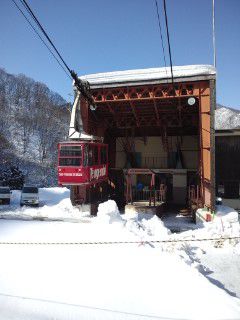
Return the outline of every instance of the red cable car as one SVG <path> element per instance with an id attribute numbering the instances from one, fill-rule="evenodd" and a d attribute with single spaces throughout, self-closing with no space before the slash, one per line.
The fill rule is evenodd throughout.
<path id="1" fill-rule="evenodd" d="M 107 200 L 109 195 L 108 166 L 108 145 L 101 142 L 101 138 L 85 133 L 83 127 L 83 122 L 81 114 L 81 102 L 87 102 L 92 111 L 97 109 L 93 98 L 90 92 L 90 86 L 88 82 L 80 80 L 77 76 L 78 75 L 71 70 L 71 75 L 74 80 L 74 84 L 76 91 L 74 103 L 72 108 L 69 132 L 71 139 L 70 141 L 62 142 L 58 143 L 58 184 L 61 186 L 70 186 L 70 198 L 73 205 L 84 205 L 85 209 L 88 205 L 91 214 L 96 214 L 97 204 Z"/>
<path id="2" fill-rule="evenodd" d="M 108 179 L 108 146 L 105 144 L 97 142 L 83 141 L 76 141 L 72 141 L 62 142 L 58 144 L 58 184 L 61 186 L 67 185 L 65 186 L 84 186 L 82 185 L 88 186 L 95 185 L 104 182 Z"/>

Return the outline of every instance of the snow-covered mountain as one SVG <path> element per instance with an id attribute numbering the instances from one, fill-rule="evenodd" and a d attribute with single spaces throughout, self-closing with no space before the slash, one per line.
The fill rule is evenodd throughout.
<path id="1" fill-rule="evenodd" d="M 218 104 L 215 113 L 215 129 L 219 130 L 220 129 L 233 129 L 240 128 L 240 110 L 238 110 L 224 106 Z"/>

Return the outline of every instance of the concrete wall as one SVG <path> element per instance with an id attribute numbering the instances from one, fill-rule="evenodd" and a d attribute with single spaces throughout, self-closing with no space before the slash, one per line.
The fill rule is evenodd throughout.
<path id="1" fill-rule="evenodd" d="M 161 137 L 147 137 L 146 139 L 135 137 L 137 138 L 133 138 L 134 151 L 141 154 L 141 167 L 158 168 L 168 168 L 168 153 L 164 150 Z M 199 156 L 198 149 L 198 136 L 183 136 L 182 139 L 181 147 L 183 159 L 183 167 L 187 169 L 197 169 Z M 125 142 L 125 138 L 118 138 L 116 142 L 116 167 L 121 168 L 126 167 L 126 156 L 122 146 L 122 142 Z M 177 152 L 177 137 L 173 136 L 168 138 L 169 148 L 170 152 Z"/>
<path id="2" fill-rule="evenodd" d="M 226 206 L 228 206 L 235 209 L 236 210 L 240 210 L 240 199 L 230 199 L 222 198 L 222 204 Z"/>

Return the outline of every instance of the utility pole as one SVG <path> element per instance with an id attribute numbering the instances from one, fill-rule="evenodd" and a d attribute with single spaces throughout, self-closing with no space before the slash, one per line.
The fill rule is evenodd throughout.
<path id="1" fill-rule="evenodd" d="M 213 52 L 214 58 L 213 56 L 214 64 L 215 69 L 216 67 L 216 50 L 215 35 L 215 0 L 213 0 L 212 3 L 212 8 L 213 18 L 212 25 L 213 31 L 212 29 L 213 35 Z"/>

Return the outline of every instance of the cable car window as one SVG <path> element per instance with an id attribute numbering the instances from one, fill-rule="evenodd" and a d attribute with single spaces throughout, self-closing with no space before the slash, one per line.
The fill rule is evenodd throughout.
<path id="1" fill-rule="evenodd" d="M 81 158 L 60 158 L 59 161 L 59 166 L 80 166 L 81 164 Z"/>
<path id="2" fill-rule="evenodd" d="M 82 147 L 80 146 L 61 146 L 60 149 L 60 157 L 63 156 L 68 156 L 81 157 L 82 155 Z"/>
<path id="3" fill-rule="evenodd" d="M 87 145 L 84 145 L 84 153 L 83 166 L 88 166 L 89 162 L 89 158 L 90 160 L 89 155 L 89 145 L 85 144 Z"/>
<path id="4" fill-rule="evenodd" d="M 101 164 L 105 164 L 107 161 L 107 156 L 106 147 L 104 146 L 102 146 L 100 150 L 101 162 Z"/>
<path id="5" fill-rule="evenodd" d="M 93 146 L 91 145 L 89 145 L 88 150 L 88 161 L 87 165 L 90 166 L 94 165 L 93 164 Z"/>
<path id="6" fill-rule="evenodd" d="M 98 146 L 94 146 L 94 164 L 97 165 L 99 164 L 98 153 Z"/>
<path id="7" fill-rule="evenodd" d="M 84 156 L 83 165 L 85 166 L 89 166 L 98 165 L 99 163 L 98 145 L 93 145 L 89 144 L 84 146 Z"/>

